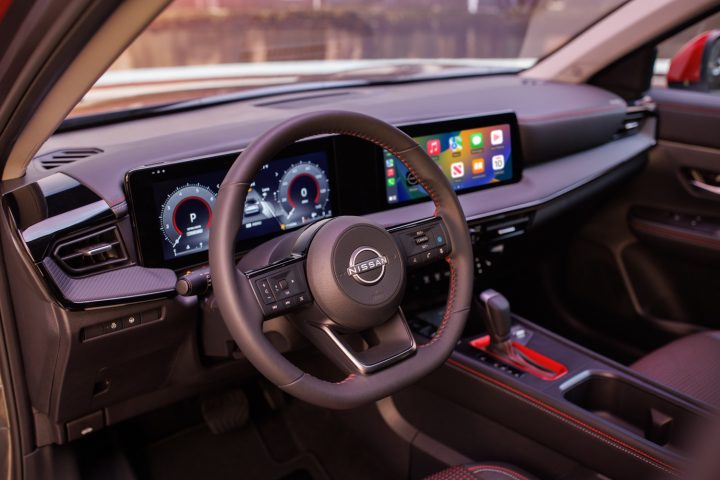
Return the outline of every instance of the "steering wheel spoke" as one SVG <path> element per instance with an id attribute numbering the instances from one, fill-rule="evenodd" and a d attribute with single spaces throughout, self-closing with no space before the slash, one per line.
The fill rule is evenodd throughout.
<path id="1" fill-rule="evenodd" d="M 259 307 L 266 319 L 290 313 L 311 304 L 313 299 L 308 288 L 305 270 L 305 259 L 301 257 L 291 257 L 262 268 L 243 272 L 256 298 Z"/>
<path id="2" fill-rule="evenodd" d="M 442 218 L 437 217 L 417 222 L 393 227 L 388 230 L 393 236 L 405 258 L 407 268 L 414 268 L 430 264 L 446 258 L 451 252 L 451 246 L 446 227 Z"/>
<path id="3" fill-rule="evenodd" d="M 414 355 L 417 345 L 401 308 L 397 310 L 387 321 L 380 324 L 359 332 L 350 331 L 340 328 L 329 319 L 323 322 L 303 322 L 299 324 L 306 337 L 337 366 L 347 373 L 352 374 L 370 375 Z"/>

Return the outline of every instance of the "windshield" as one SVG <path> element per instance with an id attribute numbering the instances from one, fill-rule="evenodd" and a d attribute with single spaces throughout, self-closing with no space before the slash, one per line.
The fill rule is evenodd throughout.
<path id="1" fill-rule="evenodd" d="M 97 82 L 71 113 L 70 117 L 144 107 L 261 88 L 348 80 L 393 81 L 433 76 L 514 72 L 527 68 L 625 2 L 621 0 L 175 0 L 129 47 Z"/>

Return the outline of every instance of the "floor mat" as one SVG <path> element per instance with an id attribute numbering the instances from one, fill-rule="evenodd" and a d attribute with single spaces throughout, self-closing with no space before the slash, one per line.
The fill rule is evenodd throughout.
<path id="1" fill-rule="evenodd" d="M 210 479 L 285 480 L 324 480 L 328 478 L 319 463 L 311 453 L 299 453 L 285 462 L 277 462 L 268 452 L 254 427 L 249 427 L 239 431 L 214 435 L 204 425 L 183 432 L 163 441 L 147 446 L 145 467 L 138 477 L 156 480 Z"/>
<path id="2" fill-rule="evenodd" d="M 123 443 L 138 478 L 142 480 L 223 480 L 227 479 L 260 480 L 329 480 L 334 479 L 353 480 L 397 478 L 370 449 L 367 441 L 343 427 L 333 412 L 292 400 L 279 411 L 273 411 L 261 402 L 251 401 L 250 423 L 244 428 L 221 434 L 213 434 L 203 422 L 198 402 L 184 402 L 127 422 L 122 429 Z"/>
<path id="3" fill-rule="evenodd" d="M 285 419 L 297 442 L 303 450 L 313 452 L 321 462 L 332 479 L 365 480 L 369 479 L 378 480 L 399 478 L 398 474 L 393 472 L 390 466 L 384 462 L 379 452 L 374 451 L 369 439 L 361 438 L 344 425 L 337 412 L 319 408 L 295 401 L 284 412 Z"/>

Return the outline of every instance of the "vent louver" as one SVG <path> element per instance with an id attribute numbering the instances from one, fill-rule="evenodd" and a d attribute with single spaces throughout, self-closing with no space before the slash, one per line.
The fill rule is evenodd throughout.
<path id="1" fill-rule="evenodd" d="M 103 150 L 96 148 L 71 148 L 50 152 L 36 158 L 36 162 L 43 168 L 46 170 L 50 170 L 67 165 L 74 162 L 91 156 L 103 152 Z"/>
<path id="2" fill-rule="evenodd" d="M 53 256 L 63 269 L 72 274 L 86 274 L 98 272 L 129 263 L 129 259 L 118 230 L 116 226 L 111 226 L 100 230 L 59 242 L 53 252 Z"/>
<path id="3" fill-rule="evenodd" d="M 616 133 L 614 138 L 616 139 L 631 135 L 639 132 L 646 118 L 654 113 L 655 105 L 650 103 L 637 106 L 631 106 L 626 109 L 625 117 L 621 126 Z"/>

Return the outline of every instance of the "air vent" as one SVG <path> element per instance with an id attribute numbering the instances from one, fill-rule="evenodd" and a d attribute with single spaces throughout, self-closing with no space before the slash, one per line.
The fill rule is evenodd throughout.
<path id="1" fill-rule="evenodd" d="M 637 133 L 640 129 L 645 119 L 653 113 L 655 108 L 654 104 L 650 103 L 636 106 L 629 106 L 626 110 L 625 118 L 623 119 L 623 123 L 616 133 L 615 138 L 620 138 Z"/>
<path id="2" fill-rule="evenodd" d="M 532 215 L 531 213 L 526 213 L 522 214 L 511 215 L 489 220 L 484 220 L 473 222 L 469 225 L 473 243 L 482 242 L 491 242 L 502 241 L 519 236 L 523 235 L 526 231 L 530 224 Z"/>
<path id="3" fill-rule="evenodd" d="M 40 166 L 46 170 L 50 170 L 67 165 L 74 162 L 91 156 L 103 152 L 103 150 L 96 148 L 71 148 L 73 149 L 68 149 L 53 151 L 38 157 L 35 160 Z"/>
<path id="4" fill-rule="evenodd" d="M 86 274 L 98 272 L 129 263 L 129 259 L 116 226 L 112 226 L 81 236 L 59 242 L 53 252 L 53 257 L 68 274 Z"/>

